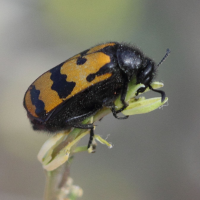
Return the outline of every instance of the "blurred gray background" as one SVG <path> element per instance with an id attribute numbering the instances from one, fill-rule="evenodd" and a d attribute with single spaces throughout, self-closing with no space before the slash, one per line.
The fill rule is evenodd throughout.
<path id="1" fill-rule="evenodd" d="M 113 143 L 114 147 L 110 149 L 103 145 L 98 145 L 96 154 L 80 153 L 76 155 L 71 168 L 71 176 L 76 184 L 82 187 L 84 191 L 83 200 L 119 200 L 123 199 L 146 200 L 200 200 L 200 124 L 199 117 L 200 57 L 200 1 L 172 0 L 165 1 L 153 0 L 99 0 L 0 0 L 0 56 L 1 60 L 0 69 L 0 113 L 0 200 L 37 200 L 42 199 L 45 181 L 45 177 L 41 164 L 37 161 L 36 156 L 41 146 L 49 136 L 42 133 L 34 132 L 31 128 L 22 104 L 24 93 L 28 87 L 39 75 L 70 57 L 90 47 L 103 42 L 110 41 L 129 42 L 138 46 L 150 57 L 159 62 L 164 55 L 167 48 L 171 48 L 171 54 L 160 68 L 156 80 L 165 82 L 164 90 L 169 98 L 169 105 L 148 114 L 131 116 L 129 119 L 122 121 L 114 119 L 112 115 L 105 117 L 99 124 L 95 132 L 105 138 L 110 134 L 108 141 Z M 158 94 L 151 92 L 146 96 L 158 96 Z M 88 137 L 83 142 L 87 145 Z"/>

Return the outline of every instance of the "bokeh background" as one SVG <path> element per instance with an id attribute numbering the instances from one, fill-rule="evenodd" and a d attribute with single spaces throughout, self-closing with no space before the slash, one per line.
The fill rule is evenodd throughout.
<path id="1" fill-rule="evenodd" d="M 82 199 L 109 200 L 133 199 L 138 200 L 200 200 L 200 123 L 199 119 L 200 113 L 199 99 L 200 73 L 200 1 L 176 0 L 161 1 L 157 0 L 100 0 L 0 0 L 0 59 L 0 109 L 1 113 L 0 122 L 0 200 L 37 200 L 42 199 L 45 182 L 45 177 L 42 167 L 36 158 L 38 151 L 48 136 L 44 134 L 35 132 L 31 128 L 22 104 L 24 93 L 28 87 L 39 75 L 70 57 L 90 47 L 102 42 L 111 41 L 128 42 L 136 45 L 143 50 L 145 54 L 159 62 L 164 55 L 167 48 L 171 48 L 171 54 L 160 68 L 156 80 L 165 82 L 164 89 L 169 99 L 169 103 L 162 108 L 148 114 L 133 116 L 126 120 L 116 120 L 110 115 L 104 118 L 99 124 L 95 132 L 105 138 L 109 135 L 108 141 L 114 143 L 112 150 L 103 145 L 99 145 L 96 154 L 79 153 L 75 158 L 71 168 L 71 175 L 75 183 L 83 188 L 84 192 Z M 157 96 L 158 94 L 151 92 L 149 96 Z M 83 141 L 87 144 L 88 138 Z"/>

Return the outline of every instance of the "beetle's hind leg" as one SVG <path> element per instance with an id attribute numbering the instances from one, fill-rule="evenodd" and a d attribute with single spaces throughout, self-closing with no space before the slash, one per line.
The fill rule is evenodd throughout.
<path id="1" fill-rule="evenodd" d="M 99 108 L 97 106 L 96 108 L 89 112 L 85 114 L 78 116 L 72 118 L 65 121 L 65 122 L 67 125 L 68 126 L 76 128 L 85 129 L 90 129 L 90 136 L 88 144 L 88 149 L 91 145 L 94 137 L 94 125 L 92 124 L 81 124 L 81 120 L 82 121 L 88 117 L 89 117 L 95 113 Z"/>
<path id="2" fill-rule="evenodd" d="M 88 145 L 88 149 L 89 149 L 92 143 L 94 136 L 94 125 L 92 124 L 72 124 L 74 125 L 70 125 L 75 128 L 86 129 L 90 129 L 90 135 Z"/>

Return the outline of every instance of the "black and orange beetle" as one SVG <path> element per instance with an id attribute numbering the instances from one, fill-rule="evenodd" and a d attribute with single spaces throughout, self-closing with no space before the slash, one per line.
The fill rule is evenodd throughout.
<path id="1" fill-rule="evenodd" d="M 94 135 L 93 124 L 82 124 L 81 122 L 86 118 L 93 115 L 103 107 L 110 107 L 114 117 L 120 119 L 124 119 L 129 116 L 119 117 L 116 115 L 128 106 L 125 100 L 128 84 L 133 77 L 136 77 L 137 84 L 141 83 L 145 85 L 146 87 L 138 90 L 136 95 L 145 91 L 148 86 L 153 91 L 161 93 L 162 101 L 165 99 L 165 93 L 162 91 L 153 89 L 150 85 L 156 73 L 157 68 L 167 56 L 169 51 L 166 54 L 160 63 L 157 66 L 152 59 L 145 57 L 141 51 L 136 48 L 129 45 L 115 42 L 110 42 L 93 47 L 80 53 L 51 69 L 43 74 L 32 83 L 26 92 L 23 103 L 34 130 L 39 130 L 46 131 L 53 133 L 71 128 L 90 129 L 90 137 L 88 146 L 89 148 Z M 120 94 L 123 107 L 116 112 L 114 102 Z"/>

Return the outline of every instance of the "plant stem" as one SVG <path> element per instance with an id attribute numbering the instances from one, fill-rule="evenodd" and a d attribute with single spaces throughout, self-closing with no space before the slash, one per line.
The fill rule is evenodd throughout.
<path id="1" fill-rule="evenodd" d="M 58 200 L 62 199 L 60 196 L 62 192 L 63 191 L 68 189 L 70 189 L 65 187 L 67 187 L 67 183 L 69 176 L 70 169 L 70 165 L 72 158 L 72 156 L 68 161 L 56 169 L 52 171 L 46 171 L 45 169 L 46 179 L 46 183 L 44 195 L 44 200 Z M 64 200 L 65 197 L 63 196 L 63 200 Z"/>

